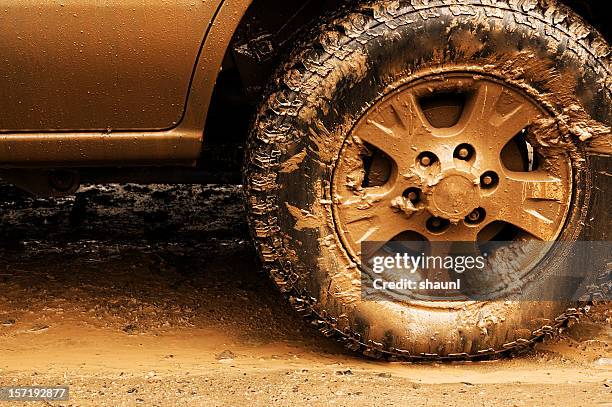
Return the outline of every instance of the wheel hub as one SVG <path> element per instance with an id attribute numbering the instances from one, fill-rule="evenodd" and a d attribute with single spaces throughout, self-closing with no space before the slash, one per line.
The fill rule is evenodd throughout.
<path id="1" fill-rule="evenodd" d="M 479 206 L 479 195 L 478 186 L 466 176 L 457 174 L 445 176 L 436 184 L 432 187 L 432 191 L 428 200 L 427 209 L 432 215 L 449 220 L 454 223 L 461 221 L 466 216 Z"/>

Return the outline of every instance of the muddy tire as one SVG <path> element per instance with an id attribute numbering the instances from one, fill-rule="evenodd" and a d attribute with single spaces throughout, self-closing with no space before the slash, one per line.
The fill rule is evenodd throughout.
<path id="1" fill-rule="evenodd" d="M 524 125 L 533 127 L 539 154 L 551 157 L 562 153 L 569 165 L 567 197 L 557 230 L 538 237 L 571 241 L 606 238 L 608 230 L 598 231 L 587 220 L 603 214 L 592 189 L 594 173 L 590 151 L 609 148 L 612 113 L 612 82 L 609 46 L 602 37 L 566 8 L 549 1 L 442 0 L 420 1 L 372 1 L 324 24 L 289 58 L 274 80 L 268 97 L 261 106 L 249 140 L 245 171 L 245 183 L 251 230 L 263 264 L 294 307 L 326 335 L 343 342 L 350 349 L 369 356 L 415 360 L 432 359 L 474 359 L 495 357 L 523 349 L 566 326 L 579 317 L 584 309 L 564 302 L 480 302 L 456 307 L 420 306 L 389 301 L 361 301 L 359 260 L 342 235 L 341 217 L 335 212 L 341 195 L 334 180 L 344 150 L 361 144 L 354 133 L 365 116 L 397 91 L 425 81 L 444 82 L 460 74 L 471 86 L 484 80 L 502 85 L 532 102 L 545 115 Z M 539 267 L 531 289 L 540 290 L 551 286 L 551 273 L 563 266 L 564 253 L 553 253 Z"/>

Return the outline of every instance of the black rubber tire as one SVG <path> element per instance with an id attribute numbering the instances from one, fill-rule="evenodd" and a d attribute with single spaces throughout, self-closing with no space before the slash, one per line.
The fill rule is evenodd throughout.
<path id="1" fill-rule="evenodd" d="M 437 74 L 460 69 L 490 75 L 521 89 L 550 110 L 564 141 L 561 146 L 572 153 L 575 184 L 569 218 L 560 239 L 573 241 L 596 236 L 586 220 L 603 214 L 595 212 L 591 187 L 593 173 L 587 152 L 590 142 L 601 145 L 604 138 L 609 142 L 609 126 L 612 116 L 612 71 L 609 46 L 602 37 L 568 9 L 549 1 L 525 0 L 414 0 L 406 1 L 376 1 L 363 4 L 322 25 L 289 59 L 278 73 L 260 109 L 248 142 L 245 170 L 245 187 L 251 230 L 263 264 L 296 309 L 324 333 L 341 341 L 349 348 L 369 356 L 415 360 L 438 359 L 477 359 L 495 357 L 522 349 L 558 331 L 580 316 L 583 310 L 562 302 L 518 303 L 486 302 L 456 310 L 441 310 L 404 307 L 399 311 L 391 304 L 355 301 L 355 265 L 347 256 L 337 238 L 329 209 L 331 176 L 340 148 L 355 121 L 386 92 L 434 70 Z M 547 267 L 552 270 L 564 256 L 553 256 Z M 547 285 L 546 269 L 539 284 Z"/>

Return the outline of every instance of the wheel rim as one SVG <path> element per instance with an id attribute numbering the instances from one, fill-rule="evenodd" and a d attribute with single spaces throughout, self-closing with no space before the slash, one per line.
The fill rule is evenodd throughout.
<path id="1" fill-rule="evenodd" d="M 359 264 L 363 240 L 383 243 L 394 240 L 461 241 L 482 241 L 507 236 L 552 241 L 559 236 L 568 215 L 572 191 L 572 173 L 570 156 L 564 152 L 547 153 L 544 147 L 527 141 L 533 139 L 526 129 L 536 121 L 551 119 L 551 114 L 525 93 L 497 79 L 471 73 L 453 73 L 443 77 L 427 78 L 402 86 L 382 97 L 359 119 L 345 141 L 334 169 L 332 183 L 334 223 L 342 244 L 352 259 Z M 502 234 L 508 228 L 514 229 L 514 234 Z"/>

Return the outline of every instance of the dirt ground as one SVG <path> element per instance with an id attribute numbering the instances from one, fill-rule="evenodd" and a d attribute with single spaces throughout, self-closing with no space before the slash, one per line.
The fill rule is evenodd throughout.
<path id="1" fill-rule="evenodd" d="M 431 364 L 381 363 L 357 358 L 319 336 L 289 310 L 261 270 L 248 236 L 240 187 L 187 186 L 120 186 L 83 188 L 74 199 L 33 199 L 8 186 L 0 184 L 0 385 L 70 385 L 70 401 L 50 405 L 166 406 L 179 405 L 317 405 L 550 406 L 612 406 L 612 327 L 609 307 L 600 305 L 590 317 L 559 338 L 518 359 L 481 363 Z M 41 402 L 4 404 L 9 405 L 45 405 Z"/>

